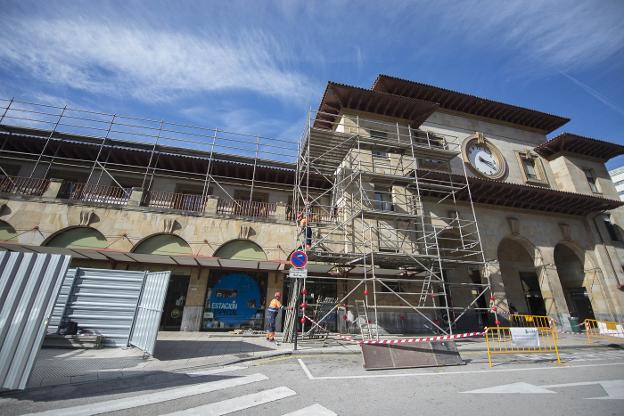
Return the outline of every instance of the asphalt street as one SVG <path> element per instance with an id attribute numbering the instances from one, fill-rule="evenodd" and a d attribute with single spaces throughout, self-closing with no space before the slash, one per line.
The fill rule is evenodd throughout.
<path id="1" fill-rule="evenodd" d="M 363 371 L 360 355 L 305 355 L 297 357 L 278 357 L 221 368 L 197 369 L 188 372 L 164 373 L 103 382 L 35 389 L 20 393 L 7 393 L 0 395 L 0 414 L 4 416 L 30 414 L 54 416 L 103 414 L 108 415 L 266 415 L 429 415 L 481 415 L 485 414 L 530 415 L 624 415 L 624 349 L 615 347 L 567 350 L 562 353 L 562 364 L 557 365 L 550 354 L 498 357 L 493 368 L 488 367 L 485 355 L 481 352 L 466 352 L 461 355 L 467 364 L 452 367 L 373 371 Z"/>

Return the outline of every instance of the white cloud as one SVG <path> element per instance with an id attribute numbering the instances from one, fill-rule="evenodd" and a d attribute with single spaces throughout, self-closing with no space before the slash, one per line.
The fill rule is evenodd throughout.
<path id="1" fill-rule="evenodd" d="M 489 2 L 470 1 L 448 4 L 448 11 L 441 15 L 445 29 L 489 48 L 497 48 L 517 57 L 512 59 L 514 64 L 520 64 L 530 71 L 546 68 L 561 70 L 567 70 L 592 66 L 602 62 L 612 56 L 624 47 L 624 8 L 621 3 L 604 1 L 529 1 L 510 0 Z"/>
<path id="2" fill-rule="evenodd" d="M 165 101 L 180 95 L 236 89 L 249 91 L 285 100 L 302 100 L 314 93 L 312 82 L 289 64 L 288 52 L 273 38 L 259 31 L 240 32 L 235 35 L 208 33 L 194 35 L 179 32 L 141 28 L 119 23 L 109 24 L 79 19 L 67 20 L 22 19 L 5 20 L 3 35 L 0 39 L 0 61 L 27 71 L 33 76 L 86 91 L 114 95 L 123 97 L 129 95 L 147 102 Z"/>

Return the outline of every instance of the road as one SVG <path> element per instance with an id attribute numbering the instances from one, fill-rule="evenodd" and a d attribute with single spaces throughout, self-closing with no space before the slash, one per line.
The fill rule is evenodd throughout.
<path id="1" fill-rule="evenodd" d="M 61 386 L 0 395 L 0 414 L 4 416 L 30 414 L 53 416 L 105 414 L 110 415 L 239 415 L 401 415 L 451 415 L 455 414 L 468 415 L 498 414 L 513 415 L 624 415 L 624 348 L 583 348 L 562 353 L 563 364 L 557 365 L 548 354 L 497 358 L 494 368 L 489 368 L 482 352 L 468 352 L 461 355 L 468 364 L 454 367 L 374 371 L 363 371 L 360 355 L 308 355 L 297 357 L 280 357 L 222 368 L 174 373 L 164 373 L 104 382 Z"/>

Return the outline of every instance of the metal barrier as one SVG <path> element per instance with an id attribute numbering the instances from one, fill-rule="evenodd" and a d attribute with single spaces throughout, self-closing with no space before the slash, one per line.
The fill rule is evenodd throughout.
<path id="1" fill-rule="evenodd" d="M 499 354 L 555 353 L 557 363 L 561 363 L 557 343 L 557 330 L 554 321 L 550 318 L 545 321 L 536 318 L 544 318 L 535 316 L 534 315 L 533 320 L 523 320 L 527 324 L 534 322 L 539 322 L 545 326 L 533 326 L 529 325 L 512 327 L 494 327 L 485 329 L 485 334 L 489 366 L 492 367 L 492 356 Z"/>
<path id="2" fill-rule="evenodd" d="M 554 319 L 548 316 L 531 315 L 519 314 L 510 314 L 509 317 L 510 325 L 513 327 L 534 327 L 549 328 L 554 324 Z"/>
<path id="3" fill-rule="evenodd" d="M 592 343 L 592 338 L 605 338 L 613 340 L 615 338 L 620 338 L 624 342 L 624 323 L 612 321 L 602 321 L 587 319 L 584 322 L 587 339 L 587 343 Z"/>

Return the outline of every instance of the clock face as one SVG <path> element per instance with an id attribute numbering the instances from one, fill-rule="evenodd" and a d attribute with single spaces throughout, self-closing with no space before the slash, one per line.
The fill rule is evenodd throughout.
<path id="1" fill-rule="evenodd" d="M 497 177 L 502 173 L 503 165 L 499 160 L 499 159 L 489 147 L 488 145 L 475 142 L 470 142 L 466 148 L 467 158 L 472 167 L 482 174 L 489 177 Z"/>

